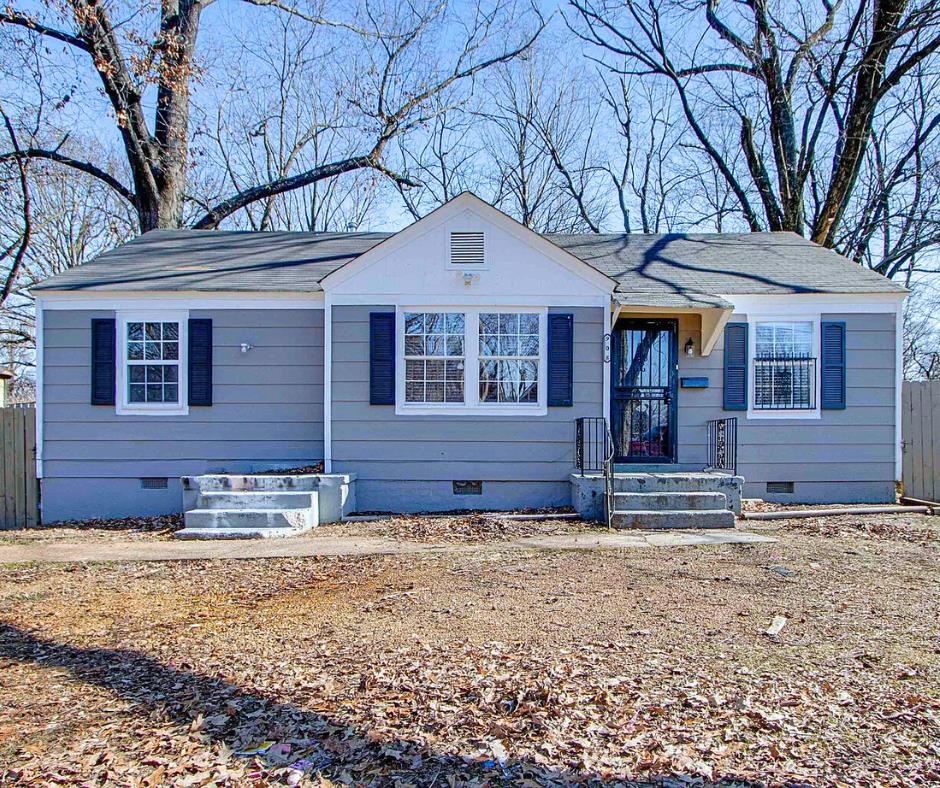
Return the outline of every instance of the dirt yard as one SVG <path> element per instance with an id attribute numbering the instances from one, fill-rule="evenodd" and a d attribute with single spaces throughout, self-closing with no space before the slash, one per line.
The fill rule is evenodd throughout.
<path id="1" fill-rule="evenodd" d="M 940 781 L 940 519 L 903 516 L 780 521 L 748 528 L 779 537 L 777 544 L 555 553 L 492 553 L 348 559 L 310 559 L 0 567 L 0 785 L 381 785 L 386 786 L 623 785 L 628 780 L 685 786 L 707 784 L 916 785 Z M 764 633 L 778 615 L 787 618 L 777 637 Z"/>

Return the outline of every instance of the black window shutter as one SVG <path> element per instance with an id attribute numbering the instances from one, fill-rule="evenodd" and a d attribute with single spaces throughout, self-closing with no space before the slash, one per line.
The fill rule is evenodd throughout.
<path id="1" fill-rule="evenodd" d="M 370 405 L 395 405 L 395 312 L 384 313 L 370 313 Z"/>
<path id="2" fill-rule="evenodd" d="M 574 360 L 573 335 L 574 316 L 570 314 L 549 314 L 547 330 L 548 375 L 547 386 L 547 405 L 555 407 L 571 407 L 573 403 L 573 364 Z"/>
<path id="3" fill-rule="evenodd" d="M 193 406 L 211 406 L 213 377 L 212 366 L 212 319 L 199 318 L 188 320 L 188 405 Z"/>
<path id="4" fill-rule="evenodd" d="M 744 323 L 730 323 L 725 326 L 724 339 L 723 398 L 723 406 L 725 410 L 747 410 L 748 384 L 748 325 Z"/>
<path id="5" fill-rule="evenodd" d="M 91 324 L 91 405 L 115 405 L 116 383 L 116 321 L 112 319 L 92 319 Z"/>
<path id="6" fill-rule="evenodd" d="M 846 409 L 846 324 L 840 321 L 823 321 L 821 327 L 821 409 L 831 410 Z"/>

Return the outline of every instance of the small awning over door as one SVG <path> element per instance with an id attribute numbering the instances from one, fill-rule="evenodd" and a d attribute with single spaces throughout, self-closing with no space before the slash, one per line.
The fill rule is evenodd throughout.
<path id="1" fill-rule="evenodd" d="M 672 293 L 614 293 L 617 309 L 614 315 L 614 323 L 621 312 L 634 314 L 643 313 L 660 316 L 688 314 L 699 314 L 701 319 L 701 356 L 708 356 L 715 346 L 734 309 L 733 304 L 722 298 L 710 294 L 685 291 Z"/>

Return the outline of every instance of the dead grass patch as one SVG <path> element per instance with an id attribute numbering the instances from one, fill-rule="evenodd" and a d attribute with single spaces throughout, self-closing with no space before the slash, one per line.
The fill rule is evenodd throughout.
<path id="1" fill-rule="evenodd" d="M 564 553 L 528 553 L 5 567 L 0 586 L 0 784 L 184 784 L 510 785 L 614 784 L 680 778 L 690 784 L 743 782 L 907 786 L 940 780 L 940 543 L 930 519 L 903 515 L 881 518 L 882 526 L 808 530 L 804 520 L 761 523 L 758 530 L 779 537 L 776 544 Z M 788 619 L 778 638 L 762 634 L 776 614 Z M 266 740 L 274 743 L 263 755 L 235 755 Z"/>

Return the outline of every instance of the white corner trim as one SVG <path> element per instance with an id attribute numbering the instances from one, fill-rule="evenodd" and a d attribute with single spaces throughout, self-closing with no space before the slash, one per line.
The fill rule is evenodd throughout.
<path id="1" fill-rule="evenodd" d="M 395 414 L 401 416 L 415 415 L 428 416 L 544 416 L 548 414 L 547 399 L 547 377 L 548 367 L 547 344 L 547 307 L 495 307 L 501 311 L 527 312 L 539 315 L 538 403 L 500 404 L 493 405 L 479 402 L 479 387 L 477 371 L 479 367 L 479 314 L 495 308 L 444 306 L 430 307 L 421 305 L 420 311 L 461 311 L 464 315 L 464 403 L 405 403 L 405 371 L 404 354 L 405 344 L 404 315 L 406 311 L 419 311 L 413 306 L 396 306 L 395 355 L 396 380 Z"/>
<path id="2" fill-rule="evenodd" d="M 323 369 L 324 385 L 323 401 L 324 405 L 323 418 L 323 457 L 324 473 L 332 473 L 332 302 L 328 293 L 324 305 L 324 365 Z"/>
<path id="3" fill-rule="evenodd" d="M 35 319 L 36 363 L 35 379 L 36 393 L 36 426 L 35 430 L 36 442 L 35 454 L 37 479 L 43 479 L 44 408 L 44 318 L 43 314 L 44 308 L 43 298 L 37 296 L 34 301 Z M 41 495 L 40 498 L 40 521 L 41 519 Z"/>
<path id="4" fill-rule="evenodd" d="M 611 394 L 612 328 L 615 323 L 615 313 L 619 311 L 619 306 L 615 303 L 608 303 L 604 308 L 604 320 L 602 326 L 602 335 L 600 339 L 602 346 L 602 416 L 605 420 L 608 429 L 610 429 L 612 420 L 611 401 Z M 611 356 L 605 352 L 605 342 L 607 348 L 611 350 Z"/>
<path id="5" fill-rule="evenodd" d="M 320 292 L 306 294 L 290 293 L 205 293 L 192 291 L 180 292 L 112 292 L 94 290 L 81 292 L 63 291 L 43 291 L 42 300 L 46 310 L 99 310 L 118 311 L 138 309 L 157 310 L 248 310 L 323 309 L 324 294 Z"/>
<path id="6" fill-rule="evenodd" d="M 895 323 L 896 363 L 895 379 L 895 481 L 903 481 L 903 452 L 904 446 L 902 420 L 903 419 L 902 404 L 903 380 L 904 371 L 903 366 L 903 301 L 897 303 Z"/>
<path id="7" fill-rule="evenodd" d="M 180 416 L 189 414 L 188 397 L 188 311 L 139 310 L 118 312 L 115 316 L 116 322 L 116 399 L 115 414 L 120 415 L 153 416 Z M 179 322 L 178 377 L 178 402 L 174 404 L 140 403 L 130 403 L 127 398 L 128 387 L 127 374 L 127 322 Z"/>
<path id="8" fill-rule="evenodd" d="M 332 306 L 405 306 L 409 308 L 418 307 L 431 311 L 435 308 L 446 307 L 450 310 L 477 307 L 483 309 L 492 307 L 507 308 L 553 308 L 600 307 L 610 310 L 611 300 L 607 295 L 583 296 L 574 296 L 562 294 L 541 294 L 506 296 L 478 295 L 469 293 L 424 295 L 418 296 L 404 292 L 362 295 L 358 294 L 343 294 L 330 291 L 329 296 Z"/>

